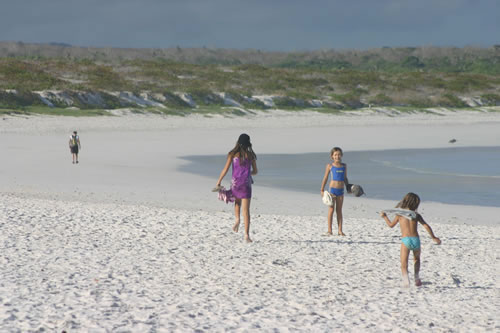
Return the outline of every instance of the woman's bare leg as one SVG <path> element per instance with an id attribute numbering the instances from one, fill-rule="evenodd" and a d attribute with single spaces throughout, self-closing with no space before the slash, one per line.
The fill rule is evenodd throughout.
<path id="1" fill-rule="evenodd" d="M 338 227 L 338 235 L 345 236 L 342 229 L 343 223 L 343 217 L 342 210 L 344 198 L 344 196 L 337 196 L 335 200 L 336 200 L 336 211 Z"/>
<path id="2" fill-rule="evenodd" d="M 241 199 L 242 207 L 243 211 L 243 215 L 245 227 L 245 241 L 250 242 L 252 242 L 249 235 L 250 231 L 250 203 L 251 199 L 249 198 L 247 199 Z"/>
<path id="3" fill-rule="evenodd" d="M 234 232 L 238 232 L 239 228 L 240 220 L 240 210 L 242 201 L 241 200 L 236 198 L 235 201 L 234 209 L 235 217 L 235 223 L 232 228 Z"/>

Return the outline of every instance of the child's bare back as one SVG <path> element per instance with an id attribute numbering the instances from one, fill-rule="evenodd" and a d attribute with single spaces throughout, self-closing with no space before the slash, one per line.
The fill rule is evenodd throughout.
<path id="1" fill-rule="evenodd" d="M 418 230 L 417 232 L 418 224 L 418 219 L 420 215 L 417 215 L 417 219 L 411 219 L 398 215 L 396 217 L 397 221 L 398 224 L 399 222 L 401 234 L 402 237 L 419 237 Z"/>

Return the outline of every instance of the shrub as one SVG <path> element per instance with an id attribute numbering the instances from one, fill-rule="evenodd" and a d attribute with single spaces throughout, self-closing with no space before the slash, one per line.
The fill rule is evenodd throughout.
<path id="1" fill-rule="evenodd" d="M 446 88 L 458 92 L 465 92 L 473 90 L 483 90 L 491 88 L 486 77 L 476 74 L 460 74 L 455 76 L 446 84 Z"/>
<path id="2" fill-rule="evenodd" d="M 26 90 L 30 91 L 37 90 L 52 89 L 57 86 L 62 84 L 63 82 L 52 75 L 44 71 L 39 65 L 25 61 L 22 61 L 14 59 L 8 59 L 6 60 L 0 60 L 0 78 L 3 78 L 0 82 L 0 87 L 2 86 L 7 89 Z"/>
<path id="3" fill-rule="evenodd" d="M 420 69 L 426 66 L 421 62 L 419 58 L 414 56 L 409 56 L 402 61 L 402 65 L 404 68 L 413 69 Z"/>
<path id="4" fill-rule="evenodd" d="M 198 104 L 203 105 L 224 105 L 224 100 L 219 96 L 208 90 L 202 89 L 193 89 L 188 91 L 188 92 Z"/>
<path id="5" fill-rule="evenodd" d="M 96 66 L 89 69 L 86 73 L 88 76 L 90 82 L 89 85 L 95 89 L 118 90 L 133 90 L 133 85 L 130 84 L 119 75 L 118 73 L 114 72 L 112 67 L 108 66 Z"/>
<path id="6" fill-rule="evenodd" d="M 191 108 L 191 106 L 181 98 L 178 96 L 170 92 L 166 91 L 162 93 L 166 100 L 165 104 L 178 108 Z"/>
<path id="7" fill-rule="evenodd" d="M 376 95 L 369 99 L 369 103 L 376 105 L 383 106 L 389 106 L 393 104 L 393 100 L 385 94 L 380 93 Z"/>
<path id="8" fill-rule="evenodd" d="M 450 93 L 448 93 L 443 95 L 441 99 L 437 102 L 439 106 L 448 107 L 468 107 L 468 105 L 463 101 L 456 96 Z"/>
<path id="9" fill-rule="evenodd" d="M 435 105 L 429 98 L 413 98 L 408 100 L 407 100 L 405 104 L 412 107 L 421 108 L 427 108 L 431 107 Z"/>
<path id="10" fill-rule="evenodd" d="M 11 93 L 4 91 L 0 90 L 0 108 L 9 108 L 18 109 L 27 106 L 36 105 L 40 106 L 45 104 L 40 100 L 39 96 L 31 92 L 25 91 L 19 91 L 16 93 Z"/>
<path id="11" fill-rule="evenodd" d="M 287 96 L 280 96 L 274 98 L 273 101 L 276 107 L 280 108 L 291 109 L 301 109 L 307 106 L 306 102 L 302 99 L 298 99 Z"/>
<path id="12" fill-rule="evenodd" d="M 482 97 L 481 98 L 487 105 L 492 106 L 496 106 L 500 105 L 500 95 L 496 94 L 484 94 L 480 96 Z"/>
<path id="13" fill-rule="evenodd" d="M 354 109 L 360 108 L 366 106 L 360 100 L 360 96 L 359 92 L 353 91 L 350 92 L 342 95 L 332 95 L 333 99 L 340 102 L 344 104 L 349 108 Z"/>

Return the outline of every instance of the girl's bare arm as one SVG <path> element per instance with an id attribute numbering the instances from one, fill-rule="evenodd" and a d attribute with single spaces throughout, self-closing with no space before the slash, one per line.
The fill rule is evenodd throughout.
<path id="1" fill-rule="evenodd" d="M 221 173 L 217 182 L 216 186 L 220 186 L 220 184 L 222 180 L 227 173 L 232 162 L 232 159 L 230 155 L 228 155 L 226 163 Z"/>
<path id="2" fill-rule="evenodd" d="M 330 170 L 329 168 L 330 164 L 326 165 L 325 172 L 321 185 L 321 191 L 320 189 L 322 196 L 323 194 L 324 188 L 328 179 L 328 174 Z"/>
<path id="3" fill-rule="evenodd" d="M 432 229 L 428 223 L 426 223 L 426 222 L 420 214 L 418 214 L 417 217 L 418 222 L 422 224 L 422 225 L 427 231 L 431 237 L 433 241 L 437 244 L 441 244 L 441 240 L 435 236 Z"/>
<path id="4" fill-rule="evenodd" d="M 385 221 L 388 226 L 392 228 L 397 224 L 399 220 L 399 216 L 395 216 L 394 220 L 391 222 L 387 216 L 387 214 L 385 212 L 381 212 L 381 217 L 384 218 Z"/>

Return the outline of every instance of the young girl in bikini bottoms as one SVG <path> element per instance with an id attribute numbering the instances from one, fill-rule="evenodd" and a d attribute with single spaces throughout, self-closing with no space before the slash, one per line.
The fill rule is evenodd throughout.
<path id="1" fill-rule="evenodd" d="M 235 202 L 234 208 L 236 221 L 233 227 L 233 232 L 238 232 L 240 221 L 240 211 L 242 207 L 245 227 L 245 241 L 252 242 L 250 235 L 250 214 L 249 210 L 252 193 L 252 175 L 257 175 L 256 155 L 253 150 L 250 138 L 247 134 L 241 134 L 234 148 L 228 153 L 226 163 L 217 182 L 215 189 L 221 189 L 221 182 L 228 171 L 230 166 L 232 166 L 232 180 L 230 190 L 224 192 L 227 201 Z"/>
<path id="2" fill-rule="evenodd" d="M 333 235 L 332 228 L 333 213 L 335 211 L 337 215 L 338 231 L 338 235 L 345 236 L 345 235 L 342 229 L 343 220 L 342 209 L 344 198 L 344 186 L 346 186 L 349 193 L 349 187 L 347 187 L 348 182 L 347 175 L 347 165 L 342 162 L 343 153 L 341 148 L 335 147 L 330 151 L 330 156 L 333 162 L 326 165 L 324 176 L 321 185 L 321 194 L 323 197 L 325 185 L 330 174 L 331 178 L 329 185 L 329 192 L 333 198 L 333 204 L 329 207 L 327 220 L 328 224 L 328 232 L 325 234 L 329 236 Z"/>
<path id="3" fill-rule="evenodd" d="M 398 204 L 395 208 L 400 208 L 400 210 L 393 210 L 396 215 L 391 223 L 385 211 L 381 211 L 381 216 L 386 222 L 388 226 L 392 228 L 398 223 L 400 224 L 402 239 L 400 254 L 401 267 L 403 279 L 403 285 L 409 287 L 408 268 L 409 251 L 413 251 L 414 263 L 414 269 L 415 285 L 421 287 L 422 283 L 419 277 L 420 265 L 420 256 L 421 252 L 419 235 L 417 229 L 418 223 L 422 224 L 436 244 L 440 244 L 441 240 L 435 236 L 430 226 L 428 225 L 420 214 L 416 213 L 416 211 L 420 203 L 420 199 L 418 195 L 410 192 Z"/>

